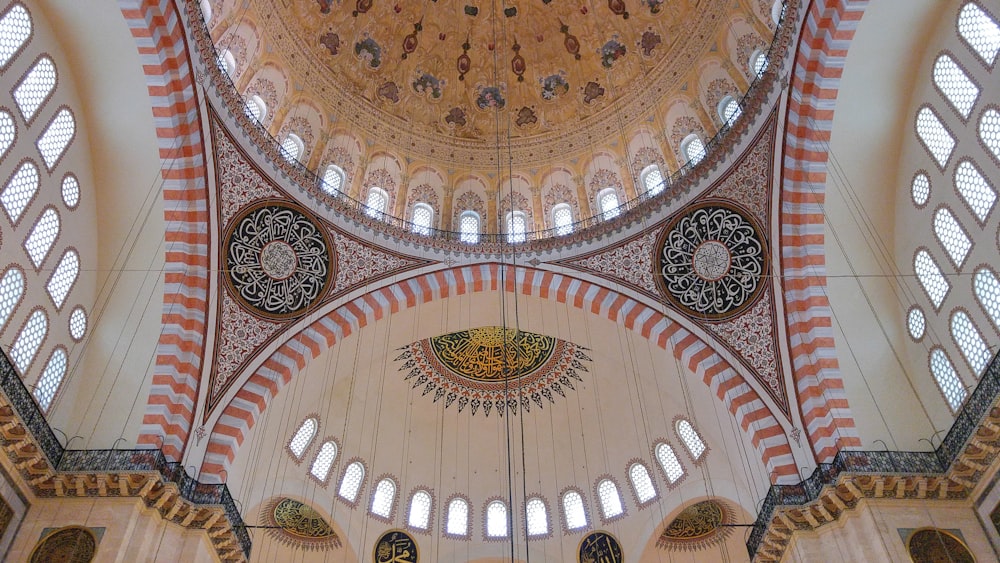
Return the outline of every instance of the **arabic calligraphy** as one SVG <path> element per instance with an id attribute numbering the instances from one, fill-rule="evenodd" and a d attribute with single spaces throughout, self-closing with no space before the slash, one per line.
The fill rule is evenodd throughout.
<path id="1" fill-rule="evenodd" d="M 373 559 L 375 563 L 416 563 L 418 560 L 418 551 L 417 546 L 413 538 L 405 532 L 400 530 L 390 530 L 379 537 L 375 544 Z"/>
<path id="2" fill-rule="evenodd" d="M 477 381 L 504 381 L 530 374 L 546 363 L 552 355 L 557 340 L 553 337 L 501 327 L 489 326 L 451 333 L 431 338 L 432 349 L 440 362 L 458 375 Z"/>
<path id="3" fill-rule="evenodd" d="M 273 511 L 273 518 L 275 523 L 283 528 L 285 532 L 307 538 L 323 538 L 336 535 L 335 533 L 320 514 L 310 506 L 290 498 L 285 498 L 276 504 Z"/>
<path id="4" fill-rule="evenodd" d="M 724 510 L 714 501 L 702 501 L 685 508 L 668 526 L 664 531 L 662 537 L 677 540 L 692 540 L 704 537 L 715 531 L 724 521 Z"/>
<path id="5" fill-rule="evenodd" d="M 601 531 L 596 531 L 584 537 L 580 544 L 578 556 L 579 563 L 624 563 L 624 558 L 623 551 L 617 539 L 609 533 Z"/>

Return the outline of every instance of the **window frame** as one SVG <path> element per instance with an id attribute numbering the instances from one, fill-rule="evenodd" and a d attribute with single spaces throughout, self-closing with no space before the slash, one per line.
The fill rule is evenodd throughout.
<path id="1" fill-rule="evenodd" d="M 914 251 L 911 263 L 915 273 L 917 283 L 921 290 L 932 306 L 932 310 L 936 313 L 940 313 L 942 307 L 950 294 L 952 290 L 952 284 L 944 273 L 938 261 L 926 246 L 920 246 Z M 917 258 L 922 252 L 926 254 L 935 266 L 947 285 L 946 289 L 941 298 L 940 303 L 936 303 L 928 288 L 917 270 L 916 264 Z"/>
<path id="2" fill-rule="evenodd" d="M 931 84 L 955 115 L 959 118 L 962 123 L 967 125 L 973 117 L 973 113 L 976 107 L 983 98 L 983 89 L 981 84 L 977 82 L 967 67 L 963 64 L 958 56 L 950 50 L 944 49 L 939 51 L 931 66 Z M 939 61 L 943 58 L 949 58 L 964 75 L 973 85 L 977 90 L 977 94 L 971 104 L 968 115 L 963 115 L 961 111 L 953 102 L 951 98 L 945 91 L 938 82 L 935 71 Z"/>
<path id="3" fill-rule="evenodd" d="M 504 228 L 505 241 L 509 244 L 522 244 L 527 242 L 528 224 L 528 216 L 524 211 L 518 210 L 514 210 L 509 212 L 505 215 Z M 519 232 L 513 229 L 515 218 L 520 218 L 524 226 L 524 230 Z"/>
<path id="4" fill-rule="evenodd" d="M 681 156 L 686 160 L 683 165 L 692 168 L 704 161 L 707 156 L 707 147 L 705 146 L 705 142 L 695 131 L 686 135 L 680 144 L 680 147 Z M 698 155 L 692 156 L 688 154 L 690 147 L 696 140 L 701 143 L 702 148 L 700 158 Z"/>
<path id="5" fill-rule="evenodd" d="M 16 270 L 20 272 L 21 280 L 20 292 L 16 300 L 12 306 L 6 318 L 7 319 L 0 318 L 0 336 L 3 336 L 14 318 L 18 310 L 24 301 L 27 285 L 27 275 L 22 264 L 15 262 L 10 262 L 0 275 L 0 282 L 4 279 L 10 271 Z"/>
<path id="6" fill-rule="evenodd" d="M 633 495 L 633 499 L 638 509 L 641 510 L 655 503 L 660 496 L 660 494 L 654 474 L 650 469 L 645 460 L 638 458 L 634 458 L 626 464 L 626 473 L 630 486 L 629 488 Z M 644 501 L 641 499 L 631 473 L 632 468 L 638 465 L 644 469 L 649 480 L 653 491 L 653 495 L 649 499 Z"/>
<path id="7" fill-rule="evenodd" d="M 995 14 L 982 5 L 979 1 L 970 0 L 963 3 L 956 14 L 954 28 L 956 35 L 962 43 L 966 46 L 973 57 L 988 70 L 993 69 L 997 62 L 997 59 L 1000 55 L 1000 51 L 994 54 L 993 61 L 986 61 L 980 54 L 978 50 L 966 38 L 961 32 L 960 20 L 962 11 L 969 5 L 974 5 L 993 21 L 994 24 L 1000 26 L 1000 21 Z"/>
<path id="8" fill-rule="evenodd" d="M 603 474 L 594 481 L 593 490 L 596 505 L 600 514 L 602 523 L 607 524 L 625 518 L 628 514 L 628 508 L 621 491 L 621 487 L 615 478 L 610 474 Z M 601 485 L 606 482 L 611 484 L 614 488 L 621 506 L 621 511 L 618 515 L 608 516 L 601 493 Z"/>
<path id="9" fill-rule="evenodd" d="M 955 268 L 956 272 L 961 272 L 965 264 L 975 248 L 975 242 L 964 227 L 959 219 L 949 205 L 945 204 L 941 204 L 936 207 L 931 219 L 931 228 L 933 235 L 948 258 L 951 265 Z M 939 214 L 945 214 L 950 215 L 961 236 L 967 241 L 968 247 L 962 256 L 960 261 L 953 255 L 952 251 L 938 232 L 938 218 Z"/>
<path id="10" fill-rule="evenodd" d="M 564 534 L 571 534 L 580 533 L 593 528 L 592 520 L 586 498 L 586 496 L 582 490 L 574 485 L 572 485 L 563 489 L 559 494 L 559 507 L 560 519 Z M 566 509 L 565 500 L 566 495 L 572 492 L 578 494 L 581 500 L 581 504 L 583 512 L 584 522 L 582 526 L 575 528 L 571 528 L 568 521 L 568 514 Z"/>
<path id="11" fill-rule="evenodd" d="M 621 209 L 622 203 L 616 186 L 608 186 L 597 191 L 595 195 L 595 201 L 599 210 L 598 214 L 603 222 L 618 217 L 621 213 Z M 615 198 L 615 206 L 606 210 L 604 209 L 603 202 L 607 197 L 613 195 Z"/>
<path id="12" fill-rule="evenodd" d="M 322 487 L 326 488 L 331 481 L 334 474 L 334 470 L 338 460 L 342 452 L 339 441 L 334 436 L 329 436 L 322 439 L 316 449 L 315 453 L 311 455 L 312 460 L 307 471 L 308 476 Z M 312 472 L 319 460 L 319 456 L 323 449 L 328 444 L 333 444 L 335 449 L 334 456 L 326 470 L 326 476 L 321 479 Z M 308 457 L 303 454 L 303 458 Z"/>
<path id="13" fill-rule="evenodd" d="M 432 488 L 421 486 L 413 488 L 407 498 L 406 512 L 405 517 L 405 528 L 416 533 L 429 534 L 432 532 L 434 517 L 435 499 Z M 415 526 L 411 523 L 415 496 L 421 492 L 426 493 L 430 500 L 427 513 L 427 521 L 426 526 L 422 528 Z"/>
<path id="14" fill-rule="evenodd" d="M 364 208 L 363 213 L 369 217 L 378 220 L 382 220 L 388 213 L 388 208 L 390 204 L 390 200 L 388 191 L 378 186 L 373 186 L 368 187 L 365 193 L 365 199 L 363 203 Z M 383 201 L 383 208 L 380 210 L 371 205 L 371 199 L 375 195 L 379 195 Z"/>
<path id="15" fill-rule="evenodd" d="M 248 114 L 247 116 L 262 125 L 264 124 L 268 114 L 268 108 L 265 101 L 257 94 L 250 94 L 245 99 L 245 104 L 254 104 L 259 112 L 257 117 Z"/>
<path id="16" fill-rule="evenodd" d="M 296 465 L 300 465 L 308 456 L 309 451 L 320 431 L 320 416 L 316 413 L 310 413 L 301 419 L 300 423 L 296 425 L 294 430 L 286 442 L 285 447 L 286 452 L 291 456 Z M 292 443 L 305 424 L 309 420 L 313 420 L 314 426 L 313 431 L 310 437 L 306 441 L 301 454 L 297 455 L 292 447 Z"/>
<path id="17" fill-rule="evenodd" d="M 970 394 L 966 383 L 958 372 L 954 362 L 946 350 L 941 345 L 935 345 L 929 349 L 927 358 L 928 369 L 931 374 L 936 387 L 948 408 L 950 413 L 954 415 L 959 412 Z M 946 394 L 941 382 L 933 368 L 933 357 L 936 352 L 940 352 L 948 363 L 959 385 L 963 391 L 964 395 L 957 405 L 953 406 L 951 401 Z"/>
<path id="18" fill-rule="evenodd" d="M 69 370 L 69 354 L 65 346 L 61 345 L 57 345 L 53 349 L 41 372 L 36 380 L 31 395 L 43 413 L 47 415 L 50 411 L 64 384 L 67 378 Z M 48 400 L 46 405 L 42 405 L 41 400 L 37 395 L 41 387 L 42 380 L 49 366 L 55 357 L 60 352 L 63 354 L 65 363 L 62 372 L 57 381 L 51 396 Z"/>
<path id="19" fill-rule="evenodd" d="M 494 496 L 487 499 L 483 506 L 483 528 L 482 530 L 484 542 L 501 542 L 509 540 L 514 526 L 514 521 L 511 515 L 510 507 L 504 497 Z M 501 535 L 489 535 L 489 528 L 490 516 L 489 507 L 495 504 L 500 504 L 504 509 L 504 522 L 507 529 L 505 534 Z"/>
<path id="20" fill-rule="evenodd" d="M 368 510 L 368 516 L 386 523 L 391 523 L 395 517 L 398 506 L 398 502 L 400 493 L 398 481 L 395 477 L 389 474 L 383 474 L 373 481 L 374 485 L 370 491 L 369 495 Z M 385 482 L 390 482 L 393 488 L 393 492 L 389 500 L 389 508 L 387 516 L 375 512 L 375 503 L 380 487 Z"/>
<path id="21" fill-rule="evenodd" d="M 668 440 L 661 438 L 653 442 L 652 451 L 651 449 L 652 459 L 656 460 L 656 464 L 659 469 L 661 476 L 665 479 L 667 488 L 666 491 L 670 491 L 680 485 L 686 479 L 688 472 L 684 466 L 676 452 L 676 450 Z M 666 468 L 657 453 L 661 445 L 666 446 L 671 451 L 681 470 L 681 475 L 673 481 Z"/>
<path id="22" fill-rule="evenodd" d="M 535 493 L 526 497 L 523 507 L 522 514 L 525 520 L 524 530 L 528 541 L 544 540 L 553 537 L 553 524 L 551 514 L 550 505 L 543 495 Z M 528 509 L 531 504 L 536 500 L 540 502 L 543 508 L 543 512 L 545 519 L 546 529 L 544 533 L 532 533 L 529 528 Z"/>
<path id="23" fill-rule="evenodd" d="M 660 165 L 656 163 L 652 163 L 644 167 L 639 176 L 641 185 L 643 189 L 642 194 L 648 194 L 648 197 L 654 197 L 666 191 L 669 185 L 668 176 L 664 175 Z M 655 171 L 659 172 L 662 179 L 659 189 L 654 192 L 647 185 L 646 178 Z"/>
<path id="24" fill-rule="evenodd" d="M 344 464 L 337 481 L 337 487 L 334 493 L 334 497 L 348 506 L 355 509 L 360 503 L 363 496 L 364 489 L 369 473 L 366 463 L 359 457 L 352 457 Z M 362 472 L 360 481 L 353 499 L 348 499 L 341 494 L 344 481 L 350 468 L 356 465 L 360 467 Z"/>
<path id="25" fill-rule="evenodd" d="M 958 160 L 952 174 L 952 183 L 954 191 L 958 198 L 980 228 L 985 228 L 998 204 L 1000 201 L 1000 193 L 973 158 L 967 155 Z M 960 188 L 958 179 L 959 171 L 966 163 L 977 174 L 983 179 L 987 188 L 993 192 L 994 200 L 987 210 L 984 217 L 980 219 L 979 214 L 968 200 Z"/>
<path id="26" fill-rule="evenodd" d="M 0 15 L 0 20 L 6 17 L 15 6 L 21 6 L 27 14 L 30 25 L 30 29 L 28 35 L 12 53 L 9 59 L 4 64 L 0 65 L 0 72 L 6 71 L 18 58 L 24 52 L 26 47 L 30 44 L 33 39 L 36 25 L 31 11 L 23 2 L 15 1 L 10 4 Z"/>
<path id="27" fill-rule="evenodd" d="M 6 205 L 0 202 L 0 208 L 15 232 L 21 225 L 21 221 L 25 219 L 27 212 L 38 196 L 41 190 L 42 170 L 37 164 L 33 158 L 25 157 L 20 160 L 7 178 L 0 190 L 0 194 L 4 194 L 13 180 L 20 172 L 25 165 L 30 164 L 34 167 L 38 178 L 33 192 L 27 201 L 16 219 L 12 217 Z"/>
<path id="28" fill-rule="evenodd" d="M 435 230 L 434 224 L 435 214 L 434 208 L 429 204 L 422 201 L 418 201 L 411 206 L 410 221 L 412 226 L 411 231 L 415 234 L 426 236 L 430 236 L 431 231 Z M 429 220 L 427 225 L 421 225 L 416 222 L 416 213 L 418 209 L 425 209 L 429 214 Z"/>
<path id="29" fill-rule="evenodd" d="M 26 127 L 30 128 L 34 123 L 42 114 L 46 106 L 54 97 L 54 95 L 60 84 L 60 73 L 53 57 L 47 52 L 43 51 L 28 65 L 28 67 L 13 84 L 9 92 L 11 99 L 14 100 L 14 106 L 18 107 L 18 112 Z M 43 59 L 48 59 L 52 65 L 55 78 L 52 86 L 39 103 L 35 109 L 31 116 L 26 116 L 20 104 L 15 96 L 15 92 L 18 88 Z"/>
<path id="30" fill-rule="evenodd" d="M 343 188 L 346 184 L 347 180 L 346 173 L 341 166 L 334 163 L 329 163 L 323 170 L 323 174 L 320 178 L 320 191 L 325 194 L 332 197 L 338 197 L 347 193 Z M 335 188 L 331 187 L 328 189 L 329 184 L 326 177 L 331 174 L 336 174 L 340 179 L 340 188 Z"/>
<path id="31" fill-rule="evenodd" d="M 79 279 L 82 271 L 82 259 L 78 250 L 73 245 L 63 248 L 63 252 L 48 278 L 45 284 L 46 293 L 55 307 L 55 311 L 61 313 L 68 300 L 71 293 Z M 75 254 L 77 263 L 76 271 L 66 290 L 61 302 L 57 303 L 49 287 L 63 263 L 63 262 L 70 253 Z"/>
<path id="32" fill-rule="evenodd" d="M 14 134 L 7 148 L 0 153 L 0 164 L 3 164 L 14 148 L 17 145 L 20 138 L 21 129 L 18 125 L 17 120 L 12 110 L 6 106 L 0 106 L 0 112 L 7 114 L 14 129 Z"/>
<path id="33" fill-rule="evenodd" d="M 56 207 L 50 204 L 43 207 L 30 228 L 28 228 L 24 239 L 21 244 L 21 247 L 24 251 L 29 263 L 33 266 L 36 274 L 40 273 L 51 255 L 62 234 L 63 228 L 63 223 L 61 215 Z M 48 210 L 54 211 L 57 222 L 57 230 L 55 236 L 49 244 L 44 254 L 36 265 L 27 245 L 29 237 L 30 239 Z"/>
<path id="34" fill-rule="evenodd" d="M 674 418 L 673 425 L 674 432 L 687 453 L 693 464 L 697 467 L 706 459 L 710 449 L 704 438 L 689 418 L 681 415 Z M 680 427 L 682 423 L 686 423 L 694 433 L 696 438 L 702 447 L 701 453 L 696 457 L 688 442 L 681 431 Z"/>
<path id="35" fill-rule="evenodd" d="M 56 170 L 69 151 L 75 140 L 79 131 L 79 122 L 76 117 L 75 113 L 68 105 L 61 105 L 53 114 L 51 118 L 42 129 L 34 144 L 40 155 L 43 163 L 47 171 L 51 173 Z M 44 154 L 39 145 L 42 139 L 53 125 L 64 109 L 70 116 L 74 125 L 73 131 L 60 153 L 50 166 L 46 159 Z"/>
<path id="36" fill-rule="evenodd" d="M 742 108 L 739 103 L 739 100 L 730 94 L 726 94 L 720 101 L 716 108 L 717 114 L 721 121 L 721 125 L 724 127 L 731 127 L 742 115 Z M 734 103 L 736 107 L 736 110 L 731 118 L 727 118 L 725 114 L 730 103 Z"/>
<path id="37" fill-rule="evenodd" d="M 478 244 L 480 240 L 482 232 L 482 219 L 479 213 L 473 210 L 466 209 L 459 214 L 458 230 L 460 243 L 461 242 L 468 244 Z M 477 223 L 477 230 L 474 232 L 466 232 L 463 228 L 463 221 L 465 217 L 471 217 L 475 219 Z M 476 240 L 466 240 L 474 238 Z"/>
<path id="38" fill-rule="evenodd" d="M 305 146 L 304 141 L 298 134 L 293 131 L 287 133 L 279 144 L 279 152 L 286 161 L 293 164 L 298 163 L 303 164 L 301 159 L 305 154 Z M 297 154 L 293 155 L 286 149 L 285 145 L 288 141 L 292 142 L 297 151 Z"/>
<path id="39" fill-rule="evenodd" d="M 939 172 L 943 173 L 949 166 L 958 146 L 958 140 L 954 133 L 948 128 L 946 123 L 935 108 L 930 104 L 925 102 L 918 107 L 913 119 L 913 132 L 920 144 L 936 167 Z M 929 111 L 945 133 L 951 138 L 952 145 L 944 162 L 940 162 L 928 143 L 920 133 L 919 125 L 920 116 L 925 110 Z"/>
<path id="40" fill-rule="evenodd" d="M 11 363 L 15 369 L 16 373 L 24 380 L 36 361 L 46 342 L 51 332 L 51 322 L 46 307 L 38 305 L 32 308 L 25 317 L 19 328 L 15 337 L 11 344 L 9 352 Z M 21 335 L 37 311 L 41 312 L 45 323 L 45 330 L 28 363 L 22 370 L 15 359 L 13 350 Z"/>
<path id="41" fill-rule="evenodd" d="M 992 356 L 990 348 L 988 343 L 984 337 L 982 331 L 969 311 L 963 307 L 955 307 L 951 312 L 947 319 L 948 333 L 959 352 L 970 372 L 973 376 L 974 380 L 978 381 L 989 366 Z M 953 329 L 954 319 L 959 314 L 964 314 L 969 323 L 969 328 L 972 330 L 974 338 L 978 338 L 979 342 L 985 347 L 987 354 L 987 358 L 981 371 L 974 366 L 965 348 L 961 344 Z"/>
<path id="42" fill-rule="evenodd" d="M 573 226 L 575 222 L 572 211 L 572 206 L 566 202 L 560 202 L 553 206 L 550 211 L 550 217 L 552 224 L 552 228 L 556 236 L 566 236 L 572 234 L 574 230 Z M 563 225 L 559 225 L 556 217 L 557 213 L 564 210 L 569 213 L 569 223 Z"/>
<path id="43" fill-rule="evenodd" d="M 472 505 L 469 499 L 466 495 L 459 493 L 455 493 L 448 497 L 444 505 L 446 508 L 442 513 L 442 532 L 445 537 L 455 539 L 467 540 L 471 539 L 471 533 L 473 517 Z M 452 505 L 457 501 L 463 501 L 467 510 L 466 515 L 465 529 L 464 533 L 454 533 L 449 529 L 449 525 L 452 509 Z"/>

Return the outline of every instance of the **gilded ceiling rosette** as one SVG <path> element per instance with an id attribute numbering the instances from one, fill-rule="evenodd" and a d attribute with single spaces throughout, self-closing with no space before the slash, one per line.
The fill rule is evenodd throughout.
<path id="1" fill-rule="evenodd" d="M 501 417 L 506 409 L 516 415 L 519 406 L 529 412 L 533 403 L 541 409 L 547 401 L 553 404 L 556 395 L 566 397 L 566 390 L 575 390 L 575 383 L 583 383 L 583 373 L 589 371 L 584 363 L 593 361 L 587 354 L 589 350 L 576 344 L 549 336 L 495 326 L 485 326 L 441 335 L 417 341 L 402 348 L 395 361 L 402 362 L 398 370 L 414 389 L 421 388 L 421 396 L 432 394 L 434 403 L 444 398 L 446 409 L 456 402 L 460 413 L 468 406 L 474 416 L 481 408 L 487 416 L 495 409 Z"/>

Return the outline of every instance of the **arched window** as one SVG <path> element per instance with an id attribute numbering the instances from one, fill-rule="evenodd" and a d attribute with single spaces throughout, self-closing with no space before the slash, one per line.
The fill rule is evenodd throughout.
<path id="1" fill-rule="evenodd" d="M 944 206 L 935 211 L 933 226 L 936 237 L 947 252 L 957 269 L 961 269 L 968 254 L 972 247 L 972 242 L 950 210 Z"/>
<path id="2" fill-rule="evenodd" d="M 717 108 L 718 113 L 723 124 L 731 124 L 742 115 L 742 110 L 737 100 L 732 95 L 726 95 L 720 102 Z"/>
<path id="3" fill-rule="evenodd" d="M 629 477 L 633 488 L 640 503 L 646 503 L 654 499 L 657 495 L 652 479 L 645 465 L 637 462 L 630 466 L 629 471 Z"/>
<path id="4" fill-rule="evenodd" d="M 70 316 L 69 327 L 71 337 L 78 342 L 82 340 L 85 334 L 87 326 L 87 317 L 86 313 L 82 307 L 78 306 L 73 309 Z M 2 290 L 0 290 L 0 294 L 2 294 Z"/>
<path id="5" fill-rule="evenodd" d="M 489 503 L 486 513 L 486 536 L 489 538 L 504 538 L 508 536 L 508 514 L 507 507 L 501 500 L 496 500 Z"/>
<path id="6" fill-rule="evenodd" d="M 907 327 L 910 335 L 913 339 L 918 341 L 922 339 L 925 333 L 926 327 L 926 318 L 924 312 L 918 307 L 914 306 L 909 311 L 907 315 Z"/>
<path id="7" fill-rule="evenodd" d="M 319 450 L 310 469 L 310 474 L 322 483 L 326 482 L 338 452 L 338 448 L 336 442 L 330 440 L 323 443 Z"/>
<path id="8" fill-rule="evenodd" d="M 655 195 L 663 191 L 667 185 L 659 166 L 654 163 L 644 168 L 640 175 L 640 181 L 644 188 L 646 193 L 650 195 Z"/>
<path id="9" fill-rule="evenodd" d="M 946 165 L 956 145 L 956 141 L 952 135 L 946 128 L 935 112 L 930 107 L 922 107 L 917 114 L 916 127 L 918 137 L 943 170 Z"/>
<path id="10" fill-rule="evenodd" d="M 449 502 L 447 515 L 446 528 L 446 533 L 453 536 L 464 537 L 469 536 L 469 530 L 468 526 L 469 518 L 469 506 L 467 501 L 462 498 L 456 497 Z"/>
<path id="11" fill-rule="evenodd" d="M 40 178 L 38 168 L 30 161 L 25 161 L 15 172 L 7 183 L 4 189 L 0 194 L 0 201 L 9 219 L 12 224 L 19 221 L 24 211 L 35 196 L 38 190 Z"/>
<path id="12" fill-rule="evenodd" d="M 356 501 L 364 479 L 365 470 L 363 464 L 358 461 L 355 461 L 348 465 L 345 471 L 338 490 L 338 496 L 352 504 Z"/>
<path id="13" fill-rule="evenodd" d="M 984 267 L 976 271 L 973 284 L 976 297 L 981 306 L 989 316 L 997 330 L 1000 330 L 1000 282 L 994 272 L 989 269 Z M 7 302 L 4 291 L 4 285 L 6 282 L 6 275 L 4 281 L 0 281 L 0 296 L 3 300 L 3 306 Z M 0 319 L 5 318 L 0 315 Z"/>
<path id="14" fill-rule="evenodd" d="M 978 87 L 961 68 L 949 54 L 942 54 L 937 59 L 933 68 L 933 81 L 949 102 L 964 118 L 968 118 L 980 92 Z"/>
<path id="15" fill-rule="evenodd" d="M 342 168 L 334 164 L 330 164 L 326 168 L 323 175 L 323 179 L 321 185 L 321 189 L 326 193 L 333 196 L 340 195 L 343 191 L 346 175 Z"/>
<path id="16" fill-rule="evenodd" d="M 684 470 L 672 447 L 666 443 L 660 442 L 655 446 L 655 454 L 660 465 L 670 484 L 676 483 L 684 474 Z"/>
<path id="17" fill-rule="evenodd" d="M 615 187 L 609 187 L 601 190 L 597 195 L 598 206 L 604 220 L 611 219 L 618 216 L 620 212 L 619 207 L 619 203 L 617 193 Z"/>
<path id="18" fill-rule="evenodd" d="M 563 494 L 562 501 L 563 511 L 567 530 L 577 530 L 587 527 L 587 520 L 582 495 L 578 492 L 574 490 L 568 490 Z"/>
<path id="19" fill-rule="evenodd" d="M 34 311 L 22 328 L 10 350 L 10 356 L 22 376 L 26 373 L 47 333 L 48 327 L 48 319 L 44 310 L 39 309 Z"/>
<path id="20" fill-rule="evenodd" d="M 56 115 L 36 143 L 37 148 L 42 156 L 48 170 L 52 171 L 65 151 L 75 134 L 75 119 L 69 109 L 63 108 Z"/>
<path id="21" fill-rule="evenodd" d="M 751 55 L 749 61 L 749 67 L 755 77 L 759 77 L 767 70 L 769 63 L 767 55 L 763 50 L 757 49 Z"/>
<path id="22" fill-rule="evenodd" d="M 61 193 L 64 203 L 68 208 L 73 209 L 78 205 L 80 197 L 80 186 L 76 177 L 71 174 L 67 174 L 64 178 L 61 185 Z"/>
<path id="23" fill-rule="evenodd" d="M 676 430 L 682 441 L 693 459 L 698 460 L 705 453 L 706 447 L 704 442 L 698 433 L 687 419 L 679 419 L 676 423 Z"/>
<path id="24" fill-rule="evenodd" d="M 921 172 L 916 174 L 913 179 L 911 187 L 911 193 L 914 204 L 919 207 L 923 207 L 929 199 L 930 191 L 930 181 L 927 175 Z"/>
<path id="25" fill-rule="evenodd" d="M 681 152 L 692 166 L 698 164 L 706 155 L 706 149 L 703 142 L 697 134 L 693 133 L 685 138 L 681 144 Z"/>
<path id="26" fill-rule="evenodd" d="M 969 2 L 961 10 L 958 19 L 958 30 L 960 35 L 979 57 L 984 62 L 991 67 L 1000 48 L 1000 27 L 990 16 L 974 3 Z"/>
<path id="27" fill-rule="evenodd" d="M 16 136 L 16 126 L 12 115 L 6 111 L 0 110 L 0 158 L 2 158 L 13 143 Z"/>
<path id="28" fill-rule="evenodd" d="M 411 219 L 413 233 L 424 235 L 429 235 L 433 220 L 433 208 L 428 204 L 420 202 L 415 204 L 413 207 Z"/>
<path id="29" fill-rule="evenodd" d="M 971 319 L 964 311 L 958 310 L 951 315 L 950 328 L 952 337 L 970 366 L 974 375 L 979 378 L 987 366 L 991 358 L 989 349 L 982 336 Z"/>
<path id="30" fill-rule="evenodd" d="M 956 190 L 973 212 L 980 224 L 984 224 L 991 212 L 997 200 L 997 193 L 978 169 L 973 162 L 964 159 L 956 168 L 954 179 Z"/>
<path id="31" fill-rule="evenodd" d="M 549 527 L 546 504 L 540 497 L 532 497 L 527 500 L 526 508 L 527 536 L 532 537 L 543 536 L 549 534 Z"/>
<path id="32" fill-rule="evenodd" d="M 992 152 L 996 158 L 1000 159 L 1000 112 L 991 108 L 986 110 L 982 115 L 979 122 L 979 134 L 982 141 Z"/>
<path id="33" fill-rule="evenodd" d="M 432 505 L 432 497 L 429 491 L 421 489 L 414 492 L 411 498 L 409 506 L 408 525 L 413 528 L 421 530 L 427 530 L 430 524 L 430 516 Z"/>
<path id="34" fill-rule="evenodd" d="M 217 62 L 218 68 L 231 78 L 235 72 L 237 67 L 235 57 L 228 49 L 225 49 L 218 54 Z"/>
<path id="35" fill-rule="evenodd" d="M 79 273 L 79 256 L 75 250 L 69 249 L 65 253 L 48 281 L 46 288 L 49 295 L 57 309 L 61 309 L 63 304 Z"/>
<path id="36" fill-rule="evenodd" d="M 784 0 L 774 0 L 774 1 L 771 7 L 771 16 L 774 23 L 777 24 L 779 23 L 785 12 L 785 5 Z"/>
<path id="37" fill-rule="evenodd" d="M 463 243 L 474 244 L 478 243 L 480 231 L 480 217 L 475 211 L 466 210 L 461 213 L 459 223 L 460 239 Z"/>
<path id="38" fill-rule="evenodd" d="M 257 95 L 251 95 L 246 99 L 245 106 L 245 111 L 247 116 L 259 122 L 263 122 L 267 114 L 267 106 L 263 99 Z"/>
<path id="39" fill-rule="evenodd" d="M 44 102 L 49 98 L 56 85 L 56 66 L 48 56 L 42 56 L 32 67 L 13 91 L 13 97 L 25 121 L 30 122 Z"/>
<path id="40" fill-rule="evenodd" d="M 317 419 L 311 417 L 304 420 L 293 436 L 288 446 L 290 451 L 296 459 L 301 459 L 314 437 L 318 428 L 318 423 Z"/>
<path id="41" fill-rule="evenodd" d="M 942 303 L 950 290 L 950 284 L 941 271 L 937 264 L 926 250 L 922 249 L 916 253 L 914 260 L 914 269 L 919 281 L 933 304 L 936 310 L 940 309 Z"/>
<path id="42" fill-rule="evenodd" d="M 4 328 L 12 313 L 20 302 L 24 292 L 25 284 L 25 279 L 24 274 L 17 266 L 12 266 L 5 273 L 2 279 L 0 279 L 0 331 Z"/>
<path id="43" fill-rule="evenodd" d="M 386 211 L 388 203 L 388 195 L 386 191 L 378 187 L 369 187 L 366 199 L 365 206 L 366 206 L 365 213 L 371 217 L 376 218 L 381 218 Z"/>
<path id="44" fill-rule="evenodd" d="M 950 360 L 941 348 L 933 348 L 930 354 L 930 363 L 931 371 L 939 388 L 945 397 L 952 412 L 956 412 L 966 398 L 967 393 Z"/>
<path id="45" fill-rule="evenodd" d="M 33 394 L 40 407 L 43 412 L 47 412 L 64 378 L 67 368 L 67 356 L 65 351 L 62 347 L 58 347 L 52 354 L 34 390 Z"/>
<path id="46" fill-rule="evenodd" d="M 206 25 L 211 21 L 213 13 L 211 4 L 210 0 L 200 0 L 199 4 L 202 14 L 204 20 Z"/>
<path id="47" fill-rule="evenodd" d="M 372 497 L 372 502 L 370 510 L 372 514 L 383 518 L 388 519 L 392 513 L 396 492 L 396 484 L 391 478 L 383 478 L 376 486 L 375 491 Z"/>
<path id="48" fill-rule="evenodd" d="M 280 145 L 282 155 L 287 161 L 292 162 L 298 161 L 304 152 L 304 143 L 300 137 L 294 133 L 288 133 L 287 135 Z"/>
<path id="49" fill-rule="evenodd" d="M 505 223 L 507 239 L 508 243 L 524 243 L 526 239 L 527 223 L 526 215 L 521 211 L 514 211 L 507 214 Z"/>
<path id="50" fill-rule="evenodd" d="M 60 231 L 60 217 L 54 208 L 47 207 L 24 241 L 24 247 L 36 268 L 40 268 L 47 257 L 52 246 Z"/>
<path id="51" fill-rule="evenodd" d="M 0 21 L 0 69 L 4 68 L 32 35 L 32 21 L 28 12 L 21 3 L 14 3 Z"/>
<path id="52" fill-rule="evenodd" d="M 602 515 L 605 520 L 620 516 L 624 511 L 621 497 L 617 485 L 609 479 L 605 479 L 599 482 L 597 489 L 599 497 Z"/>
<path id="53" fill-rule="evenodd" d="M 573 233 L 573 222 L 572 211 L 570 205 L 566 203 L 561 203 L 554 206 L 551 212 L 553 225 L 555 229 L 556 235 L 561 236 L 567 235 Z"/>

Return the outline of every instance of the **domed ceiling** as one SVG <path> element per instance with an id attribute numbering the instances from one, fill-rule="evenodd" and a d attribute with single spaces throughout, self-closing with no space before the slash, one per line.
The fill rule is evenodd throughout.
<path id="1" fill-rule="evenodd" d="M 419 2 L 364 0 L 303 0 L 280 2 L 252 0 L 266 37 L 265 44 L 290 70 L 297 88 L 305 87 L 325 100 L 331 113 L 389 144 L 417 152 L 447 151 L 449 147 L 496 153 L 498 137 L 522 150 L 520 162 L 580 151 L 588 145 L 621 135 L 621 126 L 645 117 L 658 100 L 677 89 L 701 56 L 715 48 L 717 33 L 733 3 L 720 0 L 648 0 L 628 2 L 617 0 L 587 3 L 546 0 L 513 0 L 501 4 L 475 0 L 438 0 Z"/>

